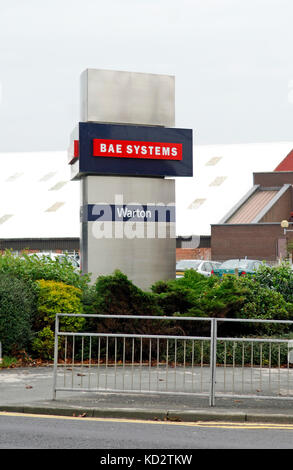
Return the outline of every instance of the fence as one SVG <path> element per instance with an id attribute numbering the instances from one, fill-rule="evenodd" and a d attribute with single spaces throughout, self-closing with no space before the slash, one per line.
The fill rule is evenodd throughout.
<path id="1" fill-rule="evenodd" d="M 291 364 L 293 360 L 292 321 L 182 317 L 170 317 L 102 315 L 92 315 L 56 314 L 55 330 L 53 393 L 53 399 L 56 399 L 56 391 L 67 391 L 175 394 L 196 395 L 208 398 L 210 406 L 214 406 L 217 397 L 268 398 L 293 399 L 293 376 Z M 85 332 L 63 331 L 64 325 L 60 327 L 63 317 L 81 317 L 99 320 L 98 326 L 107 320 L 129 321 L 135 321 L 135 328 L 144 332 L 135 332 L 124 323 L 118 331 L 102 332 L 89 331 Z M 152 334 L 162 322 L 169 325 L 182 325 L 180 334 Z M 276 338 L 267 336 L 276 325 L 281 332 Z M 219 331 L 231 331 L 232 322 L 235 336 L 220 336 Z M 266 333 L 261 336 L 251 335 L 251 330 L 258 332 L 257 328 Z M 187 336 L 183 326 L 187 325 L 192 334 Z M 140 328 L 146 322 L 151 328 Z M 246 331 L 250 331 L 249 336 L 242 333 Z"/>

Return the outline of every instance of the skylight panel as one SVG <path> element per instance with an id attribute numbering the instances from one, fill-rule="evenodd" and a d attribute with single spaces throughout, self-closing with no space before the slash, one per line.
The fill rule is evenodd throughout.
<path id="1" fill-rule="evenodd" d="M 227 178 L 227 176 L 218 176 L 220 177 L 216 177 L 209 185 L 210 186 L 220 186 Z"/>
<path id="2" fill-rule="evenodd" d="M 55 190 L 59 190 L 67 184 L 67 181 L 60 181 L 50 188 L 49 189 L 50 191 Z"/>
<path id="3" fill-rule="evenodd" d="M 21 176 L 24 174 L 22 173 L 16 173 L 12 175 L 6 179 L 6 182 L 13 182 Z"/>
<path id="4" fill-rule="evenodd" d="M 52 206 L 45 210 L 47 211 L 44 212 L 55 212 L 61 208 L 65 203 L 63 202 L 56 202 L 56 203 L 52 205 Z"/>
<path id="5" fill-rule="evenodd" d="M 222 158 L 223 157 L 213 157 L 204 165 L 207 166 L 213 166 L 217 164 Z"/>
<path id="6" fill-rule="evenodd" d="M 188 209 L 197 209 L 207 200 L 204 198 L 200 199 L 200 198 L 196 199 L 188 206 Z"/>
<path id="7" fill-rule="evenodd" d="M 6 214 L 1 217 L 0 218 L 0 224 L 3 224 L 12 217 L 14 216 L 11 214 Z"/>
<path id="8" fill-rule="evenodd" d="M 50 172 L 46 174 L 38 181 L 43 182 L 48 181 L 50 179 L 58 172 Z"/>

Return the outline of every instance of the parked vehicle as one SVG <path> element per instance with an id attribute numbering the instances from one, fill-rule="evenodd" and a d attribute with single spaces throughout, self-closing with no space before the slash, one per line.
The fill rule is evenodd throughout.
<path id="1" fill-rule="evenodd" d="M 211 276 L 211 274 L 212 270 L 217 268 L 222 263 L 208 260 L 196 260 L 193 259 L 189 260 L 181 260 L 177 262 L 176 267 L 176 278 L 180 278 L 184 276 L 184 272 L 189 269 L 193 269 L 197 271 L 199 273 L 207 277 Z"/>
<path id="2" fill-rule="evenodd" d="M 76 270 L 80 270 L 80 265 L 78 260 L 72 256 L 65 253 L 61 253 L 43 252 L 39 252 L 37 253 L 32 253 L 28 254 L 29 257 L 34 256 L 40 259 L 43 258 L 48 258 L 54 260 L 58 259 L 57 260 L 61 263 L 65 261 L 66 258 L 73 266 Z"/>
<path id="3" fill-rule="evenodd" d="M 264 263 L 260 260 L 240 259 L 232 259 L 224 262 L 218 267 L 213 270 L 212 274 L 217 276 L 222 277 L 228 274 L 235 274 L 236 270 L 238 270 L 238 276 L 242 276 L 246 274 L 252 274 L 256 272 L 259 267 Z"/>

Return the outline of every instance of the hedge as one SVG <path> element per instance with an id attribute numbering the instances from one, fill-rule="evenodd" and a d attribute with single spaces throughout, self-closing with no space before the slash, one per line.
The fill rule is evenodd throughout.
<path id="1" fill-rule="evenodd" d="M 0 340 L 2 344 L 2 351 L 3 355 L 15 354 L 24 348 L 28 348 L 32 337 L 32 322 L 34 314 L 36 310 L 36 291 L 27 283 L 10 274 L 0 274 Z"/>

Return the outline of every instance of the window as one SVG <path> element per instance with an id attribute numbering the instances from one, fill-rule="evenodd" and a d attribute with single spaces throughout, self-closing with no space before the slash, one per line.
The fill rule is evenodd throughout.
<path id="1" fill-rule="evenodd" d="M 176 266 L 176 270 L 180 270 L 191 269 L 197 269 L 199 266 L 201 262 L 200 260 L 179 260 Z"/>
<path id="2" fill-rule="evenodd" d="M 3 224 L 4 223 L 12 217 L 14 216 L 11 214 L 6 214 L 1 217 L 0 218 L 0 224 Z"/>
<path id="3" fill-rule="evenodd" d="M 211 182 L 209 186 L 220 186 L 227 178 L 227 176 L 219 176 L 217 177 Z"/>
<path id="4" fill-rule="evenodd" d="M 68 181 L 61 181 L 57 183 L 49 189 L 50 191 L 53 190 L 59 190 L 68 183 L 66 182 Z"/>
<path id="5" fill-rule="evenodd" d="M 188 209 L 197 209 L 207 200 L 204 198 L 200 199 L 195 199 L 188 207 Z"/>
<path id="6" fill-rule="evenodd" d="M 209 262 L 205 262 L 204 265 L 203 270 L 207 272 L 211 272 L 212 270 L 212 266 Z"/>
<path id="7" fill-rule="evenodd" d="M 57 172 L 51 172 L 46 174 L 38 181 L 43 182 L 44 182 L 52 178 L 56 173 Z"/>
<path id="8" fill-rule="evenodd" d="M 204 165 L 207 166 L 213 166 L 217 164 L 222 158 L 223 157 L 213 157 Z"/>
<path id="9" fill-rule="evenodd" d="M 57 202 L 54 204 L 45 211 L 47 212 L 55 212 L 66 203 L 63 202 Z"/>
<path id="10" fill-rule="evenodd" d="M 6 182 L 12 182 L 19 178 L 19 177 L 23 175 L 23 173 L 16 173 L 12 175 L 6 179 Z"/>

